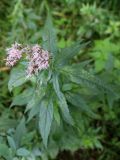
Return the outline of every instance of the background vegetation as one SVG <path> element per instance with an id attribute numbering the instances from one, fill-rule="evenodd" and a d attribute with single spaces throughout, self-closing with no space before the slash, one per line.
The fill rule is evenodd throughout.
<path id="1" fill-rule="evenodd" d="M 120 2 L 119 0 L 10 0 L 1 0 L 0 3 L 0 159 L 15 160 L 32 160 L 36 159 L 45 160 L 53 160 L 51 159 L 61 160 L 120 160 L 120 77 L 120 22 L 119 18 L 120 14 L 119 10 Z M 10 46 L 15 41 L 27 44 L 33 44 L 37 43 L 41 44 L 42 40 L 42 31 L 48 11 L 51 13 L 58 39 L 58 47 L 63 48 L 71 45 L 75 42 L 83 40 L 90 43 L 83 49 L 82 49 L 78 55 L 74 57 L 71 63 L 77 63 L 90 60 L 86 67 L 88 71 L 95 74 L 107 83 L 114 92 L 115 96 L 110 92 L 108 95 L 98 90 L 92 90 L 89 92 L 84 91 L 82 95 L 84 97 L 85 101 L 80 100 L 78 96 L 72 93 L 77 87 L 70 84 L 65 84 L 62 89 L 63 92 L 70 91 L 70 95 L 66 95 L 68 102 L 77 107 L 76 103 L 80 105 L 79 111 L 71 108 L 72 115 L 75 119 L 76 127 L 70 126 L 67 124 L 63 124 L 59 126 L 53 124 L 52 130 L 49 139 L 48 148 L 46 149 L 43 144 L 37 129 L 35 120 L 33 119 L 27 124 L 25 120 L 28 115 L 25 112 L 25 108 L 26 94 L 22 91 L 32 84 L 28 83 L 16 88 L 11 92 L 8 91 L 8 82 L 10 74 L 9 68 L 5 67 L 5 63 L 4 59 L 6 58 L 5 48 Z M 59 124 L 59 119 L 57 116 L 56 120 Z M 11 102 L 13 107 L 10 108 Z M 17 143 L 17 150 L 16 147 L 15 142 Z"/>

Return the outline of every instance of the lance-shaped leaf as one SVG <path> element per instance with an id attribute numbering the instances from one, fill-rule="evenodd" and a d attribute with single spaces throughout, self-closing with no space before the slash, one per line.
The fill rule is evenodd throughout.
<path id="1" fill-rule="evenodd" d="M 48 138 L 50 131 L 51 126 L 53 118 L 53 104 L 52 99 L 45 99 L 41 102 L 40 107 L 39 122 L 39 128 L 43 141 L 43 142 L 45 146 L 46 148 L 47 146 Z"/>
<path id="2" fill-rule="evenodd" d="M 89 43 L 85 43 L 83 44 L 82 42 L 78 42 L 69 47 L 61 49 L 57 55 L 55 61 L 55 66 L 58 67 L 62 67 L 67 64 L 68 64 L 68 63 L 73 57 L 79 53 L 80 53 L 80 49 L 81 50 Z"/>
<path id="3" fill-rule="evenodd" d="M 64 66 L 66 67 L 62 68 L 61 73 L 65 75 L 68 79 L 69 77 L 69 80 L 77 84 L 80 84 L 86 86 L 90 88 L 93 88 L 100 89 L 106 92 L 111 92 L 115 97 L 116 95 L 113 91 L 104 81 L 92 74 L 81 68 L 80 69 L 78 64 L 78 68 L 76 63 L 76 67 L 70 66 Z"/>
<path id="4" fill-rule="evenodd" d="M 9 91 L 12 91 L 12 89 L 21 85 L 27 81 L 26 76 L 26 72 L 22 69 L 18 69 L 16 68 L 12 70 L 11 73 L 10 78 L 8 83 L 8 87 Z"/>
<path id="5" fill-rule="evenodd" d="M 16 143 L 16 147 L 18 148 L 20 146 L 21 140 L 23 136 L 26 132 L 25 119 L 24 117 L 23 117 L 20 122 L 16 129 L 14 136 L 14 139 Z"/>
<path id="6" fill-rule="evenodd" d="M 54 55 L 52 56 L 56 55 L 57 51 L 56 37 L 55 30 L 53 27 L 51 15 L 50 17 L 50 14 L 49 14 L 46 21 L 44 28 L 42 32 L 43 44 L 43 48 L 49 51 Z"/>
<path id="7" fill-rule="evenodd" d="M 93 110 L 90 109 L 90 105 L 89 107 L 86 102 L 81 95 L 76 93 L 72 93 L 68 92 L 67 94 L 66 92 L 66 97 L 69 102 L 73 105 L 79 108 L 80 108 L 80 110 L 92 117 L 97 117 L 97 115 L 91 111 Z"/>
<path id="8" fill-rule="evenodd" d="M 58 98 L 58 103 L 63 115 L 64 120 L 68 123 L 72 125 L 73 125 L 73 120 L 70 114 L 68 106 L 64 95 L 60 90 L 60 88 L 58 80 L 58 76 L 54 74 L 53 79 L 53 83 L 54 89 Z"/>

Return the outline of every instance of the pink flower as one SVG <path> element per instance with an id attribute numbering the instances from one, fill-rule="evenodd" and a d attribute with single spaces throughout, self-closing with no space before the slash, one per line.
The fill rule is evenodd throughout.
<path id="1" fill-rule="evenodd" d="M 14 66 L 17 62 L 22 56 L 22 54 L 21 45 L 17 43 L 16 43 L 14 44 L 13 44 L 11 48 L 6 49 L 7 53 L 6 64 L 8 66 Z"/>
<path id="2" fill-rule="evenodd" d="M 36 52 L 40 52 L 41 48 L 42 47 L 37 44 L 35 44 L 32 48 L 32 52 L 35 53 Z"/>
<path id="3" fill-rule="evenodd" d="M 32 52 L 30 56 L 29 57 L 30 62 L 29 63 L 27 71 L 28 77 L 32 76 L 34 74 L 38 74 L 38 72 L 44 69 L 47 69 L 49 66 L 49 52 L 47 50 L 43 50 L 39 45 L 36 45 L 32 47 Z"/>
<path id="4" fill-rule="evenodd" d="M 7 51 L 6 65 L 9 66 L 14 66 L 21 58 L 23 53 L 25 53 L 26 57 L 24 57 L 28 60 L 27 77 L 33 76 L 31 75 L 35 74 L 38 74 L 39 71 L 46 69 L 49 67 L 49 52 L 47 50 L 43 50 L 42 47 L 37 44 L 36 44 L 32 47 L 28 45 L 24 46 L 24 48 L 21 44 L 15 43 L 14 43 L 11 48 L 8 48 Z"/>

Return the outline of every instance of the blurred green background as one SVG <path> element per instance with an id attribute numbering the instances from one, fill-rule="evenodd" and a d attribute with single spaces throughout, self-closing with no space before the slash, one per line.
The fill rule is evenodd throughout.
<path id="1" fill-rule="evenodd" d="M 10 70 L 5 65 L 5 61 L 6 55 L 5 48 L 9 47 L 15 41 L 22 43 L 30 44 L 41 43 L 41 30 L 44 24 L 48 10 L 50 11 L 53 18 L 53 22 L 58 36 L 58 46 L 61 48 L 68 46 L 79 40 L 90 41 L 90 44 L 86 50 L 79 56 L 74 59 L 75 62 L 80 62 L 84 60 L 91 59 L 92 63 L 89 69 L 93 69 L 95 73 L 102 77 L 111 84 L 117 94 L 117 98 L 113 97 L 106 97 L 109 99 L 109 103 L 97 101 L 91 101 L 94 111 L 100 115 L 100 119 L 96 120 L 86 119 L 83 126 L 85 125 L 89 128 L 86 134 L 82 135 L 82 139 L 79 140 L 77 136 L 69 132 L 67 133 L 72 135 L 73 144 L 69 144 L 65 135 L 61 146 L 55 151 L 56 146 L 52 145 L 47 153 L 46 152 L 42 158 L 44 160 L 50 159 L 65 160 L 120 160 L 120 0 L 0 0 L 0 143 L 4 142 L 0 147 L 0 157 L 3 152 L 9 156 L 10 148 L 7 144 L 7 133 L 11 131 L 10 129 L 16 127 L 16 123 L 23 113 L 23 108 L 16 107 L 12 109 L 9 109 L 13 96 L 17 95 L 23 88 L 18 88 L 12 93 L 8 92 L 7 84 Z M 29 147 L 30 150 L 33 146 L 33 142 L 38 145 L 39 139 L 36 131 L 28 133 L 28 141 L 22 144 Z M 77 145 L 77 141 L 81 141 L 81 147 Z M 25 159 L 23 155 L 23 160 Z"/>

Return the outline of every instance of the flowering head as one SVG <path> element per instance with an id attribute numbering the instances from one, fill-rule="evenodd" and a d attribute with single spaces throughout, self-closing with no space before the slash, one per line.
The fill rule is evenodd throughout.
<path id="1" fill-rule="evenodd" d="M 7 51 L 6 65 L 9 66 L 14 66 L 18 61 L 19 60 L 21 59 L 23 53 L 25 53 L 26 59 L 28 60 L 27 77 L 29 77 L 33 75 L 34 74 L 38 74 L 39 71 L 46 69 L 49 67 L 49 53 L 48 51 L 43 49 L 42 47 L 37 44 L 36 44 L 32 47 L 28 45 L 25 47 L 24 48 L 21 44 L 15 43 L 14 43 L 11 48 L 8 48 Z"/>
<path id="2" fill-rule="evenodd" d="M 27 71 L 28 76 L 29 78 L 32 74 L 36 74 L 40 71 L 44 69 L 47 69 L 49 66 L 49 52 L 46 50 L 44 50 L 40 47 L 42 46 L 36 45 L 35 44 L 32 48 L 32 53 L 30 57 L 29 55 L 29 63 Z"/>
<path id="3" fill-rule="evenodd" d="M 9 66 L 14 66 L 17 62 L 22 56 L 22 54 L 21 45 L 17 43 L 14 43 L 11 48 L 7 48 L 6 50 L 7 52 L 6 65 Z"/>

